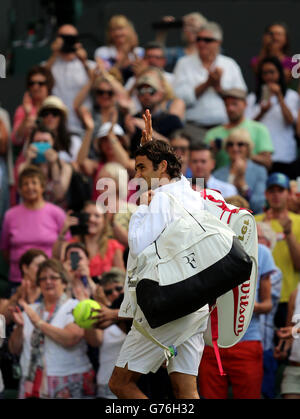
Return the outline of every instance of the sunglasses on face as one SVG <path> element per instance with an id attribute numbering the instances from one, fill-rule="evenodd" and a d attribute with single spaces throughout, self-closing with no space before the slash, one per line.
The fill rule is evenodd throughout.
<path id="1" fill-rule="evenodd" d="M 197 42 L 201 42 L 202 41 L 206 43 L 210 43 L 218 41 L 214 38 L 204 37 L 198 36 L 196 39 Z"/>
<path id="2" fill-rule="evenodd" d="M 136 90 L 138 90 L 138 94 L 141 95 L 150 94 L 148 95 L 152 96 L 158 91 L 152 87 L 141 87 Z"/>
<path id="3" fill-rule="evenodd" d="M 242 147 L 247 145 L 247 143 L 243 142 L 233 142 L 229 141 L 228 143 L 227 141 L 227 146 L 230 147 L 234 147 L 232 146 L 237 145 L 238 147 Z"/>
<path id="4" fill-rule="evenodd" d="M 119 292 L 120 292 L 124 289 L 123 288 L 122 286 L 116 286 L 115 288 L 107 290 L 104 290 L 105 295 L 108 296 L 112 295 L 112 294 L 114 291 Z"/>
<path id="5" fill-rule="evenodd" d="M 113 90 L 105 90 L 101 89 L 97 89 L 95 90 L 96 94 L 96 95 L 101 96 L 105 95 L 105 94 L 109 96 L 110 97 L 112 97 L 114 94 Z"/>
<path id="6" fill-rule="evenodd" d="M 42 111 L 41 110 L 40 116 L 43 118 L 48 116 L 51 115 L 55 117 L 57 117 L 61 115 L 61 114 L 60 110 L 56 109 L 46 109 Z"/>
<path id="7" fill-rule="evenodd" d="M 45 86 L 46 85 L 46 81 L 35 81 L 31 80 L 30 82 L 29 80 L 28 86 L 31 87 L 35 85 L 37 85 L 41 87 L 41 86 Z"/>

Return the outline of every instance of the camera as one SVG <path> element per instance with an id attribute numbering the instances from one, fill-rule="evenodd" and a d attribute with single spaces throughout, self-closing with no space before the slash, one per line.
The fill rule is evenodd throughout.
<path id="1" fill-rule="evenodd" d="M 76 51 L 75 44 L 79 42 L 79 38 L 78 35 L 59 35 L 63 40 L 63 45 L 61 49 L 61 52 L 66 53 L 71 53 Z"/>
<path id="2" fill-rule="evenodd" d="M 171 22 L 165 21 L 163 21 L 153 22 L 151 26 L 152 26 L 153 29 L 167 29 L 178 28 L 182 28 L 183 26 L 183 21 L 179 19 L 180 20 L 169 21 Z"/>

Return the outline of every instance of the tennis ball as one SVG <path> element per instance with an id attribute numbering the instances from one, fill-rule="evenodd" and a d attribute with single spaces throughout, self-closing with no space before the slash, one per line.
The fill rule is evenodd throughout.
<path id="1" fill-rule="evenodd" d="M 91 309 L 98 309 L 98 311 L 101 307 L 100 304 L 93 300 L 89 299 L 81 301 L 80 301 L 73 310 L 73 316 L 76 324 L 81 327 L 85 329 L 90 329 L 97 320 L 93 319 L 94 316 L 97 316 L 98 312 L 92 312 L 91 314 Z"/>

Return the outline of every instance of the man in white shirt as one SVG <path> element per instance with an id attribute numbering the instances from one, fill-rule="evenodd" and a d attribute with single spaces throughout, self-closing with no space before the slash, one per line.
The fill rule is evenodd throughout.
<path id="1" fill-rule="evenodd" d="M 51 71 L 55 80 L 55 85 L 51 93 L 61 98 L 64 103 L 68 108 L 68 129 L 74 134 L 82 135 L 84 131 L 82 124 L 75 111 L 73 106 L 74 100 L 78 92 L 89 80 L 90 70 L 96 67 L 96 63 L 87 59 L 87 53 L 79 42 L 79 34 L 77 29 L 73 25 L 65 24 L 58 28 L 57 37 L 51 46 L 52 50 L 52 54 L 45 64 Z M 84 103 L 89 109 L 93 108 L 90 96 Z"/>
<path id="2" fill-rule="evenodd" d="M 208 146 L 204 145 L 195 145 L 190 147 L 189 167 L 192 173 L 192 179 L 204 179 L 204 187 L 211 189 L 218 190 L 224 198 L 230 197 L 239 194 L 235 186 L 229 183 L 215 178 L 212 174 L 216 163 L 212 153 Z"/>
<path id="3" fill-rule="evenodd" d="M 143 194 L 142 203 L 132 216 L 130 221 L 128 238 L 130 251 L 129 256 L 129 263 L 158 237 L 167 225 L 179 217 L 172 209 L 168 196 L 162 192 L 171 193 L 189 211 L 199 210 L 203 209 L 203 201 L 199 194 L 192 190 L 186 178 L 181 176 L 181 164 L 168 144 L 160 140 L 149 142 L 138 149 L 136 157 L 136 177 L 143 179 L 147 182 L 148 191 Z M 208 307 L 206 306 L 195 312 L 152 330 L 153 336 L 163 344 L 168 345 L 182 335 L 192 326 L 193 332 L 177 346 L 178 354 L 170 360 L 167 367 L 175 398 L 199 399 L 196 380 L 204 346 L 203 333 L 207 326 Z M 157 371 L 164 361 L 164 351 L 150 340 L 141 334 L 133 326 L 126 338 L 108 386 L 120 398 L 147 398 L 136 385 L 141 374 Z M 125 287 L 125 296 L 120 311 L 120 317 L 134 317 L 130 303 L 126 296 L 126 285 Z"/>
<path id="4" fill-rule="evenodd" d="M 201 27 L 197 37 L 197 43 L 198 53 L 183 57 L 178 61 L 174 70 L 175 77 L 174 86 L 176 96 L 184 100 L 187 108 L 186 113 L 186 127 L 190 129 L 190 134 L 195 142 L 202 142 L 206 130 L 213 127 L 227 122 L 227 115 L 223 100 L 219 94 L 222 89 L 226 89 L 239 88 L 243 90 L 247 90 L 239 65 L 231 58 L 219 53 L 222 41 L 222 30 L 219 25 L 213 22 L 209 22 Z"/>

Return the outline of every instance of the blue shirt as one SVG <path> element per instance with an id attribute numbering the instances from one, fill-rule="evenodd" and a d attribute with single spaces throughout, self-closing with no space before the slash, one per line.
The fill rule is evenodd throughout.
<path id="1" fill-rule="evenodd" d="M 273 259 L 272 254 L 268 247 L 262 244 L 258 244 L 258 275 L 256 291 L 256 301 L 259 302 L 259 291 L 261 278 L 266 275 L 271 273 L 276 270 L 276 266 Z M 241 341 L 253 340 L 257 340 L 262 341 L 260 321 L 258 314 L 253 313 L 249 326 L 244 336 Z"/>

